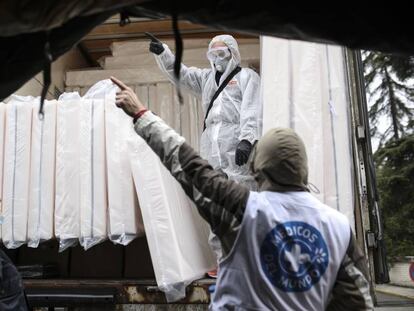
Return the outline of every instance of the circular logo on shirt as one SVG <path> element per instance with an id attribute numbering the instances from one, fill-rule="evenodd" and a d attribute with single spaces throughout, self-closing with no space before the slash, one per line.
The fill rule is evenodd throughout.
<path id="1" fill-rule="evenodd" d="M 325 272 L 329 261 L 329 254 L 327 246 L 320 232 L 314 227 L 306 223 L 297 221 L 293 221 L 279 224 L 270 231 L 266 236 L 261 246 L 260 254 L 262 267 L 267 277 L 274 286 L 283 291 L 288 292 L 303 292 L 311 289 L 314 284 L 318 283 Z"/>

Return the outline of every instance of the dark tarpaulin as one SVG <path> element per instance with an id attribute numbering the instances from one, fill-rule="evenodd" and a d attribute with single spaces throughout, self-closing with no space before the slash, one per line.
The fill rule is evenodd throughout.
<path id="1" fill-rule="evenodd" d="M 25 33 L 33 33 L 59 27 L 75 17 L 88 16 L 100 13 L 104 13 L 110 10 L 114 10 L 142 2 L 138 0 L 67 0 L 63 1 L 49 0 L 42 0 L 41 2 L 34 0 L 2 0 L 0 3 L 0 37 L 4 37 L 17 35 Z"/>
<path id="2" fill-rule="evenodd" d="M 220 1 L 151 1 L 140 4 L 143 14 L 149 14 L 150 12 L 167 14 L 175 11 L 179 14 L 179 18 L 221 29 L 293 39 L 342 45 L 352 48 L 375 50 L 392 53 L 407 54 L 414 55 L 414 37 L 412 17 L 412 13 L 408 6 L 374 4 L 376 7 L 352 6 L 346 2 L 335 2 L 318 6 L 312 2 L 312 6 L 295 3 L 295 5 L 282 5 L 277 1 L 238 1 L 222 0 Z"/>
<path id="3" fill-rule="evenodd" d="M 50 48 L 53 60 L 56 59 L 72 48 L 77 42 L 98 24 L 103 22 L 114 13 L 101 14 L 84 17 L 78 17 L 71 20 L 63 26 L 52 30 L 47 36 L 46 32 L 40 32 L 25 34 L 4 38 L 0 38 L 0 58 L 2 65 L 0 68 L 0 100 L 4 99 L 15 91 L 26 82 L 38 73 L 42 71 L 45 65 L 44 45 L 48 37 L 50 44 Z M 7 45 L 7 49 L 2 47 Z"/>
<path id="4" fill-rule="evenodd" d="M 21 87 L 24 83 L 47 67 L 48 59 L 45 54 L 45 44 L 49 42 L 48 50 L 53 61 L 69 50 L 96 26 L 102 23 L 107 19 L 127 6 L 141 2 L 144 0 L 68 0 L 64 1 L 46 0 L 40 2 L 35 0 L 6 0 L 0 2 L 0 59 L 1 63 L 0 72 L 0 100 L 4 99 Z"/>

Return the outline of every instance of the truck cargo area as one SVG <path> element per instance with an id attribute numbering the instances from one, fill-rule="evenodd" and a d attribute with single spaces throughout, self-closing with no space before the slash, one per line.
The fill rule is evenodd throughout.
<path id="1" fill-rule="evenodd" d="M 3 249 L 16 265 L 23 277 L 28 301 L 32 307 L 48 307 L 98 305 L 133 304 L 161 304 L 166 303 L 165 295 L 157 287 L 146 238 L 145 237 L 136 239 L 126 247 L 113 244 L 109 240 L 86 251 L 79 246 L 68 249 L 62 253 L 58 252 L 58 240 L 53 240 L 40 244 L 38 248 L 31 248 L 24 246 L 14 250 Z M 208 287 L 215 281 L 210 279 L 206 279 L 195 282 L 187 288 L 187 296 L 185 300 L 176 303 L 209 303 Z"/>

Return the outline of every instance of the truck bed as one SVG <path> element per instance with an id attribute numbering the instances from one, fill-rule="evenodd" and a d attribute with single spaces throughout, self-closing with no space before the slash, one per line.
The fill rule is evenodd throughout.
<path id="1" fill-rule="evenodd" d="M 163 304 L 167 303 L 164 295 L 156 286 L 155 280 L 148 279 L 137 280 L 139 279 L 94 279 L 87 279 L 83 280 L 79 279 L 51 279 L 47 280 L 25 280 L 24 283 L 28 300 L 32 307 L 59 307 L 97 305 L 139 304 Z M 187 288 L 187 294 L 186 298 L 180 301 L 175 304 L 208 304 L 210 300 L 209 287 L 214 284 L 215 280 L 209 279 L 201 279 L 190 284 Z"/>

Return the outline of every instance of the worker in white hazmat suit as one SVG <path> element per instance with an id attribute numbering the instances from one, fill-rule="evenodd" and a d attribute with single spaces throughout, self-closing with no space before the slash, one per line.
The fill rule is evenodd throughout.
<path id="1" fill-rule="evenodd" d="M 211 40 L 207 53 L 207 57 L 211 65 L 210 69 L 202 69 L 181 64 L 180 77 L 180 84 L 202 100 L 204 115 L 204 127 L 200 142 L 200 153 L 214 168 L 224 172 L 228 178 L 245 185 L 252 190 L 256 189 L 256 183 L 253 177 L 249 174 L 247 162 L 254 143 L 258 139 L 261 132 L 262 106 L 260 99 L 260 78 L 258 74 L 249 68 L 240 68 L 241 58 L 236 40 L 231 35 L 218 35 Z M 156 60 L 162 71 L 166 73 L 170 80 L 175 83 L 174 66 L 175 57 L 168 46 L 150 34 L 147 34 L 151 37 L 150 51 L 156 55 Z M 222 251 L 219 239 L 211 233 L 209 242 L 218 259 L 222 258 Z M 211 277 L 216 277 L 216 270 L 208 272 Z"/>
<path id="2" fill-rule="evenodd" d="M 211 64 L 211 68 L 203 69 L 181 65 L 180 84 L 202 100 L 205 119 L 204 129 L 200 141 L 200 153 L 216 169 L 221 169 L 230 179 L 244 184 L 253 190 L 256 186 L 254 180 L 248 173 L 248 168 L 246 164 L 254 143 L 258 139 L 261 132 L 261 103 L 259 94 L 260 78 L 258 74 L 249 68 L 240 68 L 241 58 L 236 40 L 231 35 L 220 35 L 213 38 L 209 45 L 207 56 Z M 150 45 L 150 51 L 156 55 L 156 60 L 162 71 L 166 73 L 172 82 L 174 82 L 174 65 L 175 57 L 167 45 L 152 36 L 152 41 Z M 211 101 L 221 84 L 225 86 L 212 104 Z M 225 80 L 229 77 L 229 81 Z"/>

